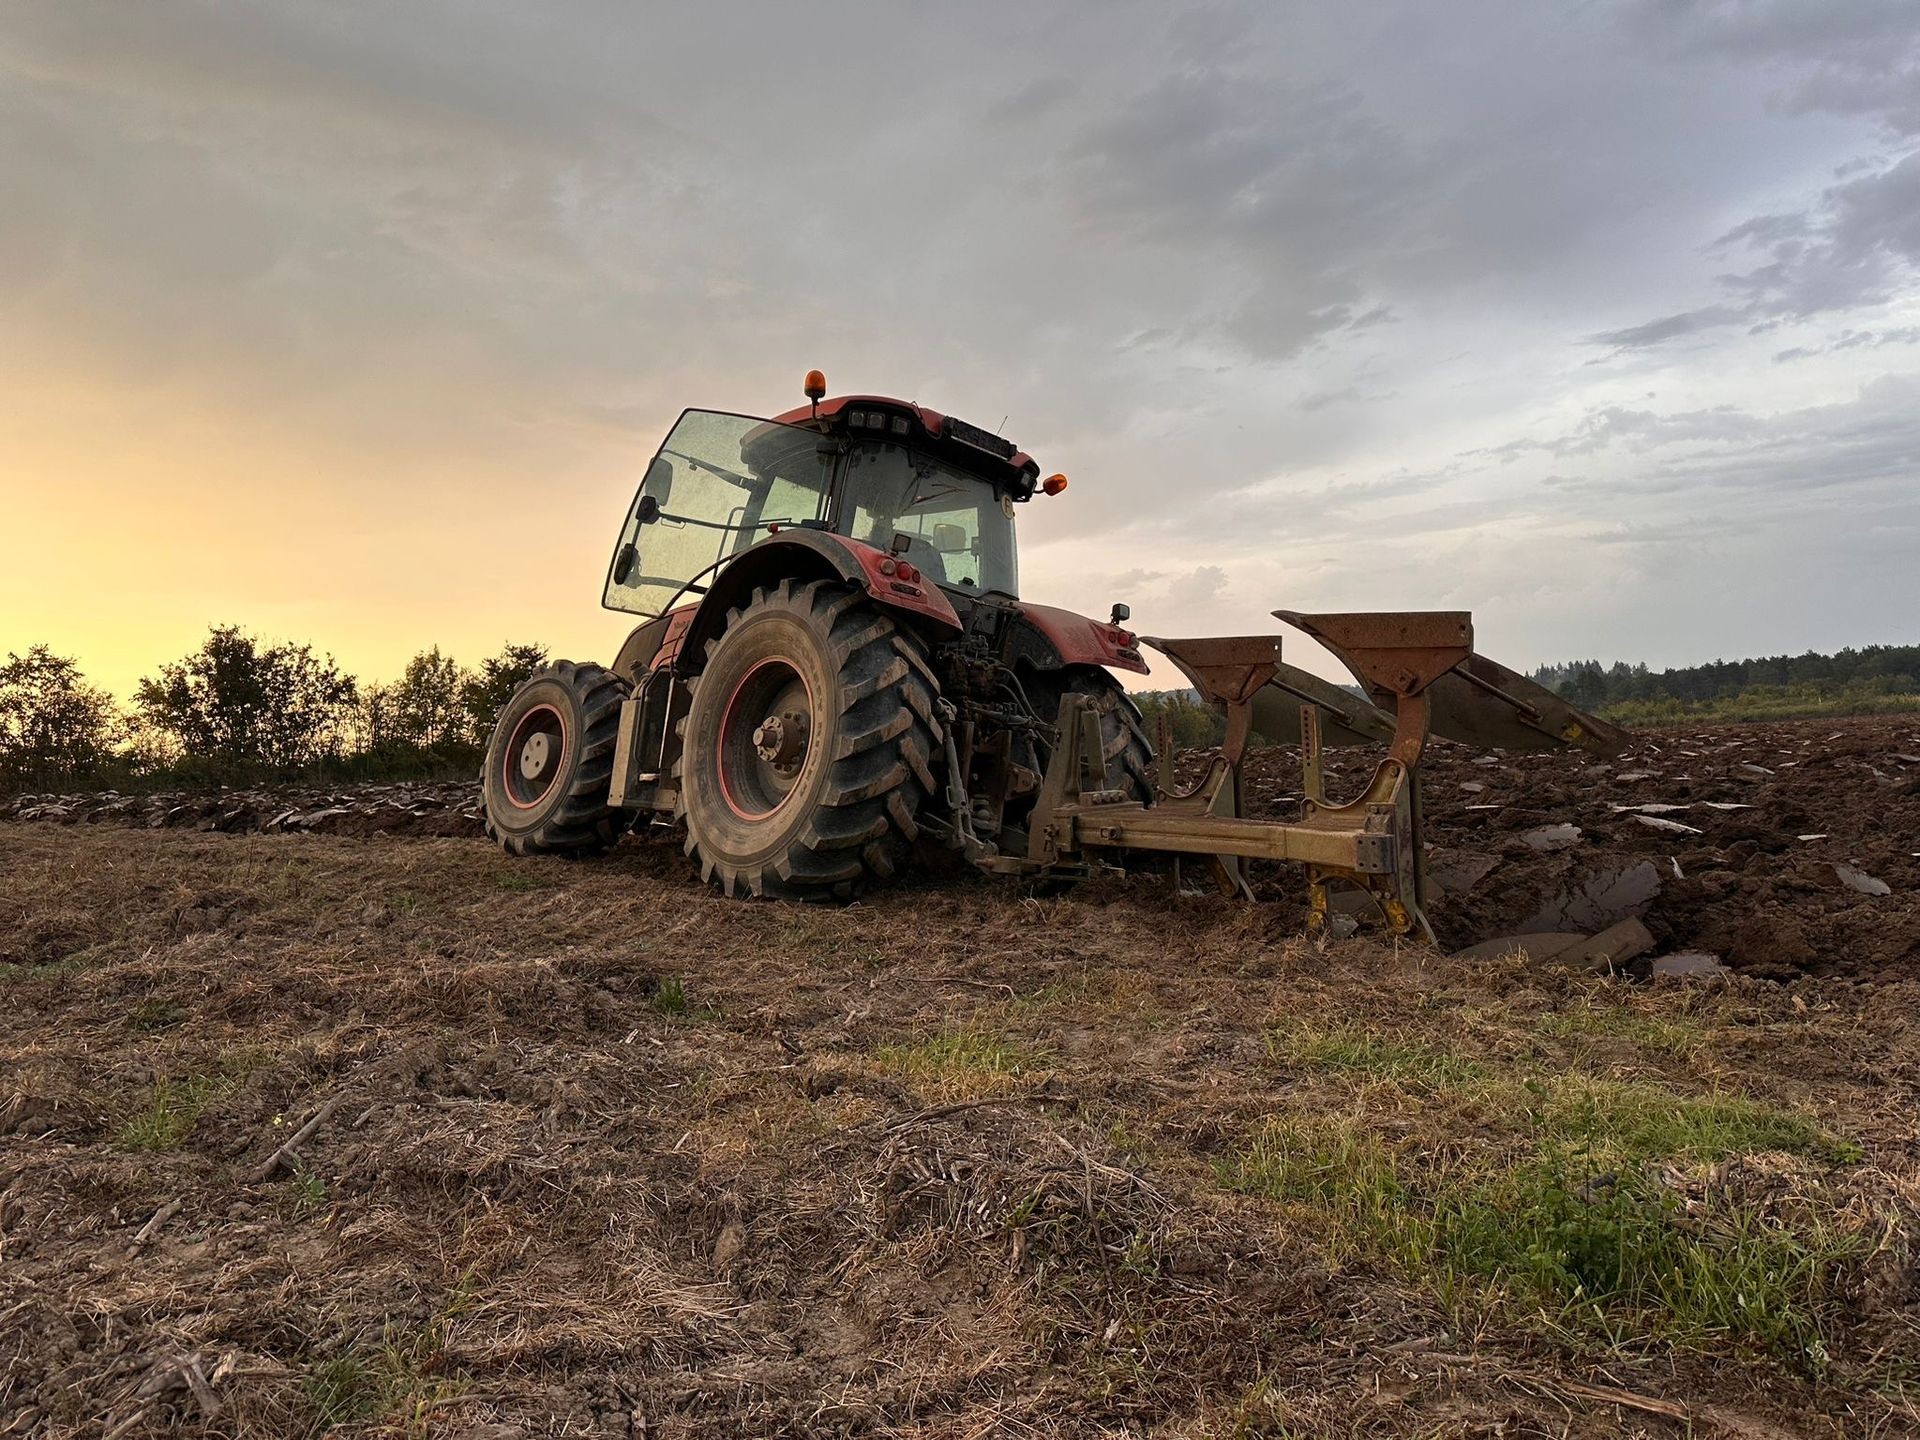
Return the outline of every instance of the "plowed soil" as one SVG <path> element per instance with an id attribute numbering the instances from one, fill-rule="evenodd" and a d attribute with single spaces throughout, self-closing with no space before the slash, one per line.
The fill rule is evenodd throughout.
<path id="1" fill-rule="evenodd" d="M 1920 977 L 1920 719 L 1896 716 L 1643 732 L 1620 758 L 1605 762 L 1574 752 L 1484 755 L 1436 741 L 1425 759 L 1424 812 L 1437 891 L 1429 912 L 1441 944 L 1450 950 L 1509 933 L 1597 929 L 1629 914 L 1642 916 L 1667 952 L 1708 952 L 1747 973 L 1785 981 L 1812 974 L 1879 979 Z M 1254 751 L 1248 770 L 1248 810 L 1282 818 L 1298 812 L 1298 754 L 1272 748 Z M 1330 799 L 1357 792 L 1373 758 L 1358 751 L 1333 751 L 1327 756 Z M 1298 879 L 1275 868 L 1257 888 L 1283 912 L 1301 914 Z M 1559 842 L 1542 831 L 1570 823 L 1579 834 Z"/>
<path id="2" fill-rule="evenodd" d="M 1442 947 L 1452 950 L 1504 935 L 1543 931 L 1594 931 L 1629 915 L 1645 919 L 1664 953 L 1706 953 L 1745 973 L 1781 981 L 1822 974 L 1886 980 L 1920 975 L 1920 718 L 1891 716 L 1642 732 L 1619 759 L 1603 762 L 1573 751 L 1484 756 L 1438 740 L 1427 751 L 1423 792 L 1433 885 L 1429 914 Z M 463 782 L 118 795 L 24 796 L 0 804 L 0 820 L 233 833 L 462 837 L 482 834 L 476 786 Z M 1250 752 L 1246 795 L 1251 813 L 1289 819 L 1299 811 L 1298 752 L 1274 746 Z M 1255 888 L 1282 926 L 1304 922 L 1299 872 L 1255 866 Z M 1374 758 L 1357 750 L 1328 753 L 1328 789 L 1334 801 L 1358 791 Z M 1199 758 L 1185 756 L 1178 773 L 1195 775 Z"/>
<path id="3" fill-rule="evenodd" d="M 1443 760 L 1435 784 L 1481 783 L 1501 810 L 1435 815 L 1449 843 L 1499 862 L 1443 919 L 1454 932 L 1518 922 L 1505 883 L 1558 884 L 1567 856 L 1513 849 L 1523 828 L 1571 819 L 1592 851 L 1683 865 L 1650 914 L 1675 942 L 1742 952 L 1741 885 L 1806 936 L 1789 986 L 1746 977 L 1646 984 L 1374 941 L 1303 942 L 1295 899 L 1251 908 L 1172 894 L 1163 877 L 1131 876 L 1040 901 L 958 872 L 842 910 L 724 902 L 695 884 L 675 846 L 631 841 L 600 862 L 511 861 L 476 839 L 208 833 L 106 824 L 0 824 L 0 1436 L 676 1436 L 845 1435 L 1863 1436 L 1913 1433 L 1919 1342 L 1920 1056 L 1913 1025 L 1913 868 L 1888 816 L 1913 816 L 1911 775 L 1888 728 L 1824 726 L 1844 740 L 1803 744 L 1799 728 L 1659 740 L 1644 783 L 1595 769 Z M 1739 1124 L 1742 1136 L 1647 1170 L 1673 1232 L 1712 1279 L 1725 1219 L 1807 1239 L 1778 1269 L 1799 1310 L 1773 1326 L 1764 1295 L 1708 1297 L 1731 1322 L 1697 1323 L 1673 1308 L 1585 1310 L 1464 1272 L 1408 1262 L 1390 1241 L 1434 1166 L 1505 1163 L 1513 1106 L 1572 1080 L 1638 1125 Z M 1287 1177 L 1259 1169 L 1260 1145 L 1358 1126 L 1415 1188 L 1381 1190 L 1364 1166 Z M 1615 797 L 1752 802 L 1678 849 L 1603 809 Z M 1893 887 L 1875 899 L 1792 878 L 1830 858 L 1852 860 Z M 1554 1201 L 1574 1218 L 1625 1179 L 1591 1170 Z M 1369 1211 L 1346 1182 L 1399 1199 Z M 1775 772 L 1748 784 L 1727 768 L 1745 760 Z"/>

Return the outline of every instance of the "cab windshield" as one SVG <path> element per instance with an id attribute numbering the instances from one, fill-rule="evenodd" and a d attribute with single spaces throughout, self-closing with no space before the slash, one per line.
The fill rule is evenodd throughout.
<path id="1" fill-rule="evenodd" d="M 661 614 L 705 572 L 765 536 L 767 525 L 820 520 L 837 446 L 817 431 L 746 416 L 693 410 L 684 413 L 653 460 L 620 536 L 604 595 L 607 607 L 645 615 Z"/>
<path id="2" fill-rule="evenodd" d="M 1018 595 L 1012 502 L 1000 495 L 990 483 L 903 444 L 888 442 L 858 442 L 849 454 L 837 504 L 838 532 L 884 551 L 896 550 L 934 583 L 969 592 Z"/>

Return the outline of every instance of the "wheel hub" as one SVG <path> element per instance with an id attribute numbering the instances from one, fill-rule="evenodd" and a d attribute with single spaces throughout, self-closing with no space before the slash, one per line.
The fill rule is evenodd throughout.
<path id="1" fill-rule="evenodd" d="M 755 663 L 734 684 L 719 725 L 717 777 L 724 802 L 742 820 L 758 820 L 778 810 L 799 783 L 811 755 L 812 694 L 798 669 L 786 657 L 772 656 Z"/>
<path id="2" fill-rule="evenodd" d="M 796 769 L 806 750 L 808 718 L 804 712 L 790 709 L 765 718 L 755 730 L 752 737 L 756 753 L 761 759 L 779 770 L 788 771 Z"/>
<path id="3" fill-rule="evenodd" d="M 550 743 L 550 736 L 545 732 L 537 732 L 529 737 L 523 746 L 519 759 L 520 774 L 530 782 L 537 783 L 545 779 L 550 768 L 557 759 L 557 748 Z"/>
<path id="4" fill-rule="evenodd" d="M 555 706 L 543 703 L 532 706 L 518 720 L 500 753 L 496 773 L 507 802 L 516 809 L 530 810 L 546 802 L 564 777 L 563 772 L 572 762 L 572 748 L 568 736 L 568 724 Z"/>

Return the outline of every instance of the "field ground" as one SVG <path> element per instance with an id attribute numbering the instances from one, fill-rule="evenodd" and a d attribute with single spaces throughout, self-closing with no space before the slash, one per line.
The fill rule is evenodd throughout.
<path id="1" fill-rule="evenodd" d="M 0 1435 L 557 1435 L 1863 1436 L 1920 1433 L 1920 997 L 1910 816 L 1911 740 L 1884 721 L 1659 736 L 1661 762 L 1436 764 L 1429 808 L 1443 848 L 1498 862 L 1436 910 L 1450 943 L 1497 922 L 1576 861 L 1519 840 L 1536 823 L 1577 822 L 1591 864 L 1638 856 L 1681 868 L 1646 916 L 1668 945 L 1713 945 L 1750 972 L 1708 982 L 1640 982 L 1355 938 L 1322 946 L 1299 937 L 1297 899 L 1233 906 L 1136 875 L 1043 900 L 958 872 L 842 910 L 730 903 L 704 892 L 672 845 L 631 841 L 600 862 L 514 862 L 474 839 L 0 823 Z M 1645 828 L 1609 805 L 1686 802 L 1694 836 Z M 1890 882 L 1880 897 L 1825 883 L 1837 861 Z M 1764 949 L 1762 928 L 1799 926 L 1799 950 Z M 1698 809 L 1736 783 L 1753 811 Z M 1780 840 L 1803 813 L 1830 842 Z M 1283 808 L 1277 771 L 1256 798 Z"/>

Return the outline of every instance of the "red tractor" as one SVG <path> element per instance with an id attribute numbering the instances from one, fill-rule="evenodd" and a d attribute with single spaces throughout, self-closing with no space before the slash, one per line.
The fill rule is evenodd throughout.
<path id="1" fill-rule="evenodd" d="M 1338 657 L 1367 698 L 1282 662 L 1280 636 L 1148 638 L 1225 717 L 1225 739 L 1186 790 L 1159 784 L 1138 711 L 1108 671 L 1147 672 L 1123 605 L 1106 623 L 1018 598 L 1014 506 L 1066 486 L 998 435 L 911 403 L 869 395 L 826 400 L 823 376 L 808 373 L 809 406 L 769 419 L 698 410 L 685 411 L 650 465 L 611 562 L 603 603 L 643 616 L 610 668 L 562 661 L 534 675 L 499 714 L 482 777 L 489 833 L 514 854 L 596 852 L 636 825 L 683 826 L 704 877 L 731 895 L 843 898 L 895 873 L 923 834 L 996 874 L 1074 878 L 1110 869 L 1130 851 L 1200 857 L 1226 892 L 1251 896 L 1242 861 L 1286 861 L 1305 867 L 1313 925 L 1371 910 L 1397 933 L 1426 935 L 1418 767 L 1430 734 L 1487 748 L 1619 750 L 1623 734 L 1475 651 L 1468 612 L 1272 613 Z M 1297 820 L 1249 819 L 1242 814 L 1241 765 L 1253 733 L 1300 746 L 1303 791 Z M 1387 752 L 1354 799 L 1332 801 L 1322 787 L 1322 745 L 1378 745 Z"/>
<path id="2" fill-rule="evenodd" d="M 1080 696 L 1097 716 L 1110 787 L 1141 803 L 1152 801 L 1151 754 L 1137 711 L 1107 668 L 1146 673 L 1124 605 L 1106 622 L 1019 599 L 1014 507 L 1067 484 L 996 434 L 913 403 L 865 394 L 826 399 L 823 376 L 808 374 L 808 406 L 768 419 L 688 409 L 652 459 L 613 556 L 602 603 L 644 617 L 610 666 L 559 661 L 530 678 L 499 715 L 482 776 L 489 834 L 513 854 L 597 852 L 638 824 L 684 825 L 687 852 L 726 894 L 797 898 L 850 895 L 897 872 L 916 838 L 928 834 L 978 860 L 1029 853 L 1027 826 L 1054 748 L 1063 698 Z"/>

